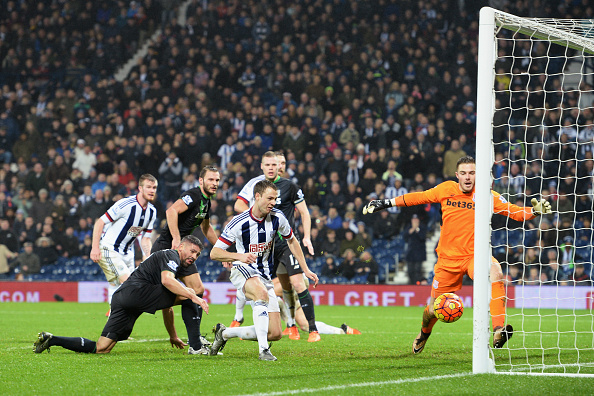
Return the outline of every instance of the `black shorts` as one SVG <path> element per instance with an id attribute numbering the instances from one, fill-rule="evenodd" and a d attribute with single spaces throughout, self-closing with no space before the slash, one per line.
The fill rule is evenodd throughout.
<path id="1" fill-rule="evenodd" d="M 291 252 L 286 241 L 282 240 L 279 244 L 278 240 L 275 244 L 274 251 L 274 266 L 273 270 L 272 277 L 276 277 L 279 265 L 283 265 L 286 271 L 282 271 L 282 273 L 286 272 L 290 276 L 297 274 L 302 274 L 303 272 L 297 260 Z"/>
<path id="2" fill-rule="evenodd" d="M 162 285 L 130 285 L 125 288 L 126 282 L 114 294 L 112 299 L 110 316 L 102 332 L 102 336 L 116 341 L 125 340 L 129 337 L 133 329 L 135 323 L 139 316 L 144 312 L 153 314 L 158 310 L 164 309 L 173 306 L 176 296 L 168 290 Z"/>

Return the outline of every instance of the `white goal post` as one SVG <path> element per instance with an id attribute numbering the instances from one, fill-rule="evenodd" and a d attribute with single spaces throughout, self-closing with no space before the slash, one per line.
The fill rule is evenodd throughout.
<path id="1" fill-rule="evenodd" d="M 594 376 L 594 290 L 591 283 L 578 281 L 578 267 L 592 275 L 592 210 L 585 210 L 579 205 L 592 201 L 592 182 L 594 172 L 584 174 L 578 171 L 588 166 L 594 151 L 594 72 L 594 20 L 524 18 L 486 7 L 480 13 L 478 59 L 476 145 L 475 252 L 473 310 L 473 373 L 483 373 Z M 488 264 L 498 251 L 504 274 L 509 276 L 506 282 L 507 316 L 506 322 L 514 326 L 514 335 L 502 349 L 493 349 L 489 303 L 492 295 Z M 510 202 L 528 207 L 531 197 L 542 197 L 553 203 L 553 215 L 516 225 L 505 219 L 505 227 L 492 227 L 493 199 L 490 189 L 495 189 Z M 528 249 L 537 254 L 537 260 L 526 260 Z M 543 242 L 544 235 L 553 231 L 555 236 Z M 546 276 L 555 268 L 555 280 Z M 570 262 L 561 265 L 561 255 Z M 583 185 L 589 183 L 588 192 L 583 192 Z M 577 173 L 565 172 L 573 168 Z"/>

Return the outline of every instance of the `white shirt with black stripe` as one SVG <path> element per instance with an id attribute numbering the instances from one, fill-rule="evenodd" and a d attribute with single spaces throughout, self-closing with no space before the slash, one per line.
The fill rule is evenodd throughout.
<path id="1" fill-rule="evenodd" d="M 248 265 L 259 272 L 264 279 L 270 280 L 270 273 L 273 266 L 273 260 L 274 238 L 277 231 L 285 239 L 291 239 L 294 235 L 287 219 L 280 210 L 274 209 L 262 219 L 255 218 L 252 213 L 252 208 L 236 216 L 228 223 L 214 246 L 226 250 L 235 242 L 237 253 L 252 253 L 258 256 L 257 262 L 252 264 L 243 263 L 238 261 L 233 262 L 234 265 Z"/>
<path id="2" fill-rule="evenodd" d="M 106 247 L 122 254 L 126 254 L 132 251 L 133 243 L 138 236 L 149 236 L 152 231 L 156 217 L 156 209 L 150 202 L 143 208 L 138 201 L 136 194 L 119 200 L 106 211 L 101 217 L 105 224 L 100 242 L 102 246 Z"/>

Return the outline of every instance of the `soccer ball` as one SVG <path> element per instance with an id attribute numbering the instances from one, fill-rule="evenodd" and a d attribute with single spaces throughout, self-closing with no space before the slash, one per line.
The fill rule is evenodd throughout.
<path id="1" fill-rule="evenodd" d="M 463 303 L 460 297 L 453 293 L 444 293 L 436 298 L 434 302 L 434 313 L 437 318 L 441 321 L 447 323 L 452 323 L 460 319 L 463 313 L 464 308 Z"/>

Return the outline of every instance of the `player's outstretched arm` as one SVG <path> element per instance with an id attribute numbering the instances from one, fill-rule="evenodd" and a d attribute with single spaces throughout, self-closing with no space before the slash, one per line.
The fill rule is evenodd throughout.
<path id="1" fill-rule="evenodd" d="M 533 214 L 536 215 L 548 214 L 552 213 L 551 205 L 549 202 L 542 198 L 539 200 L 535 199 L 537 198 L 532 198 L 531 203 L 533 207 L 532 210 Z"/>
<path id="2" fill-rule="evenodd" d="M 174 313 L 172 308 L 167 308 L 162 310 L 162 313 L 165 327 L 170 337 L 170 342 L 172 346 L 180 349 L 184 349 L 187 344 L 182 341 L 178 336 L 174 324 Z"/>
<path id="3" fill-rule="evenodd" d="M 391 199 L 383 199 L 381 200 L 373 200 L 371 201 L 363 207 L 363 213 L 364 215 L 376 212 L 390 207 L 395 206 L 394 205 Z"/>

